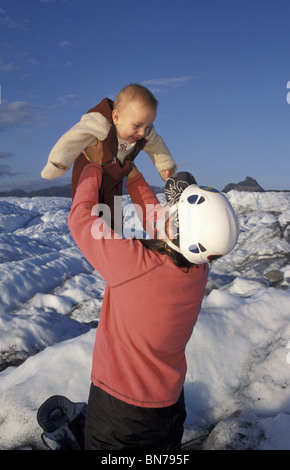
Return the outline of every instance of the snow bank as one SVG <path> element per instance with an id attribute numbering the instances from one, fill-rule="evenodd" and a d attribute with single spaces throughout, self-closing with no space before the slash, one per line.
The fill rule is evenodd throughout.
<path id="1" fill-rule="evenodd" d="M 205 449 L 290 449 L 290 386 L 290 328 L 289 324 L 290 304 L 290 279 L 289 250 L 290 228 L 289 193 L 244 193 L 232 191 L 228 195 L 238 214 L 241 232 L 237 246 L 233 252 L 215 262 L 212 266 L 201 313 L 187 348 L 188 370 L 185 387 L 187 414 L 185 441 L 201 435 Z M 40 438 L 41 430 L 36 421 L 37 408 L 52 394 L 62 394 L 74 401 L 86 401 L 89 389 L 92 349 L 104 291 L 104 281 L 80 254 L 71 237 L 67 227 L 67 218 L 70 208 L 70 200 L 63 198 L 2 198 L 0 202 L 0 335 L 1 360 L 0 387 L 0 449 L 42 449 L 43 445 Z M 124 201 L 127 226 L 139 227 L 127 196 Z M 164 203 L 164 195 L 159 195 L 160 202 Z"/>

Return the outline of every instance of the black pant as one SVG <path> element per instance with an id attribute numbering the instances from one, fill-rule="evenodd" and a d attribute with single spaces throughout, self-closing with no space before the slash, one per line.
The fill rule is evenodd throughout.
<path id="1" fill-rule="evenodd" d="M 164 451 L 169 450 L 176 451 L 180 450 L 184 422 L 186 415 L 183 390 L 176 404 L 162 408 L 146 408 L 128 404 L 110 395 L 92 384 L 86 413 L 85 436 L 85 450 L 126 450 L 155 451 Z"/>

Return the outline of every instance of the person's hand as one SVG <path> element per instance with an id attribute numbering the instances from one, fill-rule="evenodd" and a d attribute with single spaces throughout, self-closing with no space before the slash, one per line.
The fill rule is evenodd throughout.
<path id="1" fill-rule="evenodd" d="M 127 180 L 132 178 L 138 174 L 139 174 L 139 171 L 133 162 L 132 167 L 132 169 L 128 175 L 127 176 Z"/>
<path id="2" fill-rule="evenodd" d="M 176 167 L 175 167 L 172 169 L 164 170 L 160 172 L 162 178 L 166 180 L 167 179 L 175 173 L 176 169 Z"/>
<path id="3" fill-rule="evenodd" d="M 99 139 L 98 141 L 99 142 L 95 145 L 87 148 L 82 152 L 91 164 L 92 163 L 96 163 L 102 166 L 103 160 L 103 154 L 102 143 Z"/>

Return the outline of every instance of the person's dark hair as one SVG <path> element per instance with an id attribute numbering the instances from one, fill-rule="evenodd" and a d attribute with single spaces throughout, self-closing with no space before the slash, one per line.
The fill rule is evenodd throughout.
<path id="1" fill-rule="evenodd" d="M 191 267 L 196 265 L 190 262 L 180 253 L 170 248 L 164 241 L 156 239 L 157 240 L 147 239 L 140 239 L 140 241 L 146 249 L 149 249 L 162 255 L 167 255 L 171 258 L 173 263 L 178 267 L 182 269 L 182 268 L 186 268 L 187 270 Z"/>

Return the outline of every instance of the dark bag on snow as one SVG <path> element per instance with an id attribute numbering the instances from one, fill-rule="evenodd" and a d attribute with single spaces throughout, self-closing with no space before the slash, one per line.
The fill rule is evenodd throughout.
<path id="1" fill-rule="evenodd" d="M 74 403 L 64 396 L 56 395 L 47 399 L 40 407 L 37 413 L 37 421 L 44 431 L 41 436 L 44 444 L 52 450 L 84 450 L 84 430 L 85 416 L 87 404 L 83 402 Z"/>

